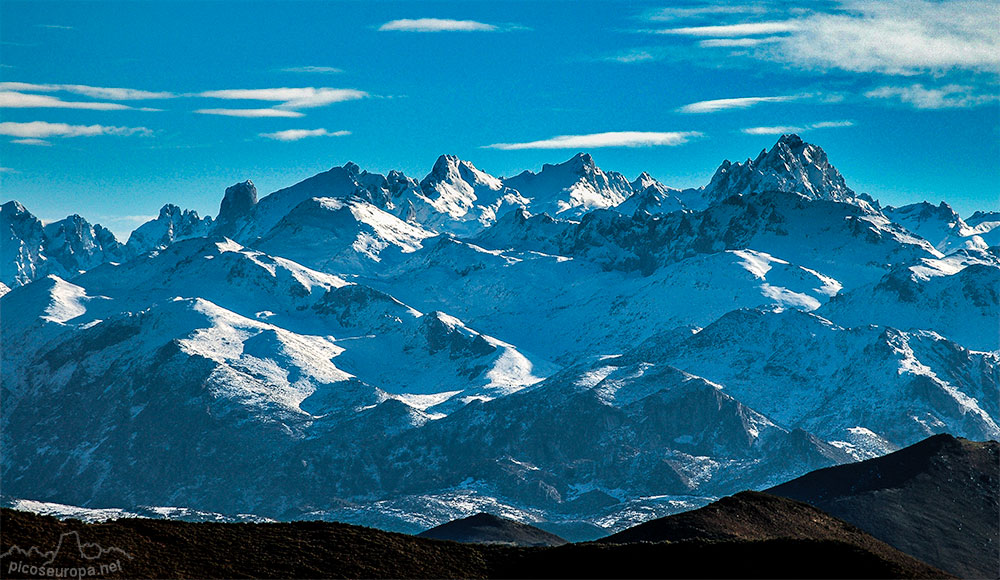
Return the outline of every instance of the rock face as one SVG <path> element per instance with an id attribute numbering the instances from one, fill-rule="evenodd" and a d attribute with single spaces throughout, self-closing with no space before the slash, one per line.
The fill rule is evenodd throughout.
<path id="1" fill-rule="evenodd" d="M 224 195 L 216 222 L 216 233 L 223 235 L 233 235 L 237 222 L 249 215 L 257 203 L 257 191 L 252 181 L 248 180 L 227 188 Z"/>
<path id="2" fill-rule="evenodd" d="M 567 544 L 566 540 L 536 527 L 509 519 L 485 513 L 480 513 L 469 517 L 452 521 L 430 529 L 417 535 L 420 537 L 447 540 L 464 543 L 495 544 L 522 546 L 557 546 Z"/>
<path id="3" fill-rule="evenodd" d="M 197 212 L 190 210 L 183 210 L 174 204 L 166 204 L 161 209 L 157 218 L 146 223 L 133 231 L 126 244 L 126 252 L 132 257 L 149 251 L 163 249 L 175 242 L 208 235 L 214 223 L 210 217 L 200 218 Z"/>
<path id="4" fill-rule="evenodd" d="M 98 224 L 92 225 L 79 215 L 73 215 L 45 226 L 21 204 L 16 201 L 11 201 L 0 206 L 0 233 L 3 243 L 0 258 L 0 282 L 8 287 L 16 287 L 51 274 L 66 277 L 70 277 L 105 262 L 123 260 L 126 254 L 124 248 L 110 231 Z"/>
<path id="5" fill-rule="evenodd" d="M 935 436 L 889 455 L 857 463 L 820 470 L 770 489 L 768 493 L 804 501 L 852 524 L 895 547 L 959 577 L 970 578 L 988 578 L 996 575 L 1000 558 L 1000 445 L 996 441 L 974 442 L 944 434 Z"/>

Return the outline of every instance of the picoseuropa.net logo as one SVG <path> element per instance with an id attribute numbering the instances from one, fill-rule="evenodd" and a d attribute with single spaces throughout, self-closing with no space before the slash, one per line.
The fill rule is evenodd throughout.
<path id="1" fill-rule="evenodd" d="M 99 544 L 82 542 L 77 531 L 62 533 L 55 548 L 47 551 L 37 546 L 26 549 L 14 545 L 0 555 L 0 568 L 7 577 L 66 578 L 79 578 L 98 577 L 119 574 L 123 571 L 123 563 L 132 560 L 132 556 L 122 549 L 115 547 L 103 547 Z"/>

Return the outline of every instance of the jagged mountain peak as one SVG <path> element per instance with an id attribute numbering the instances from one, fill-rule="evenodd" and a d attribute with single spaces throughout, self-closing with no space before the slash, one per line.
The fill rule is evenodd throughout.
<path id="1" fill-rule="evenodd" d="M 165 204 L 160 210 L 157 218 L 144 223 L 133 231 L 125 245 L 127 256 L 134 257 L 149 251 L 165 248 L 175 242 L 195 237 L 206 236 L 213 227 L 212 217 L 201 218 L 196 211 L 183 209 L 173 204 Z M 235 185 L 227 189 L 227 198 L 222 200 L 227 212 L 236 211 L 238 207 L 230 196 L 230 191 L 239 186 L 253 188 L 253 184 L 247 181 L 242 184 Z M 219 224 L 219 230 L 224 233 L 231 225 L 232 221 Z M 256 190 L 252 190 L 255 196 Z"/>
<path id="2" fill-rule="evenodd" d="M 580 152 L 575 155 L 569 160 L 565 164 L 579 171 L 598 169 L 592 156 L 588 153 Z"/>
<path id="3" fill-rule="evenodd" d="M 630 183 L 633 189 L 638 192 L 643 190 L 653 185 L 659 184 L 659 182 L 648 173 L 644 171 L 633 181 Z"/>
<path id="4" fill-rule="evenodd" d="M 504 184 L 531 200 L 531 210 L 535 213 L 546 213 L 575 219 L 590 210 L 610 208 L 621 203 L 635 191 L 632 185 L 623 175 L 612 171 L 605 172 L 598 167 L 590 154 L 581 152 L 564 162 L 556 165 L 544 164 L 538 173 L 526 171 L 504 180 Z"/>
<path id="5" fill-rule="evenodd" d="M 470 162 L 461 159 L 454 155 L 446 154 L 438 157 L 431 171 L 419 184 L 425 193 L 429 193 L 437 183 L 449 182 L 453 184 L 459 182 L 465 182 L 473 187 L 481 185 L 493 190 L 500 190 L 503 186 L 499 179 L 477 168 Z"/>
<path id="6" fill-rule="evenodd" d="M 855 192 L 848 187 L 839 171 L 832 165 L 823 149 L 803 141 L 797 134 L 786 134 L 781 137 L 770 150 L 764 150 L 755 159 L 734 163 L 727 160 L 721 164 L 704 192 L 707 199 L 717 200 L 732 196 L 771 190 L 796 193 L 815 199 L 850 202 L 856 200 Z"/>
<path id="7" fill-rule="evenodd" d="M 8 213 L 11 215 L 18 215 L 31 213 L 17 200 L 11 200 L 1 205 L 0 210 L 4 213 Z"/>

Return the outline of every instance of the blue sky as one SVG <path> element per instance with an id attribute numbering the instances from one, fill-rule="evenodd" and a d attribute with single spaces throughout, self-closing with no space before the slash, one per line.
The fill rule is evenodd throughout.
<path id="1" fill-rule="evenodd" d="M 350 160 L 373 172 L 397 168 L 420 180 L 440 153 L 454 153 L 495 175 L 510 175 L 589 150 L 601 167 L 633 177 L 643 170 L 675 187 L 703 186 L 723 159 L 741 160 L 771 146 L 781 133 L 793 131 L 824 148 L 852 187 L 890 204 L 946 200 L 963 214 L 1000 208 L 1000 9 L 994 1 L 815 2 L 791 9 L 789 3 L 635 2 L 60 2 L 2 0 L 0 14 L 0 177 L 4 200 L 17 199 L 45 221 L 76 213 L 107 226 L 122 237 L 168 202 L 214 216 L 226 185 L 250 178 L 262 195 Z"/>

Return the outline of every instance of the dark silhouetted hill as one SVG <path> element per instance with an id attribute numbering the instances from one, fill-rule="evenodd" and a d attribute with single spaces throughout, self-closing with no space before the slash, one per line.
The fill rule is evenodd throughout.
<path id="1" fill-rule="evenodd" d="M 454 541 L 466 543 L 505 544 L 520 546 L 558 546 L 568 543 L 565 539 L 536 527 L 486 513 L 480 513 L 469 517 L 452 521 L 430 529 L 417 535 L 420 537 Z"/>
<path id="2" fill-rule="evenodd" d="M 911 558 L 891 558 L 843 541 L 792 539 L 713 541 L 697 540 L 619 545 L 594 543 L 570 544 L 557 547 L 521 547 L 462 543 L 430 539 L 331 522 L 307 522 L 248 524 L 192 523 L 166 520 L 124 519 L 97 525 L 4 509 L 0 513 L 0 553 L 10 552 L 13 546 L 53 550 L 62 534 L 77 532 L 83 545 L 114 548 L 130 555 L 131 559 L 121 557 L 122 571 L 105 577 L 186 578 L 728 578 L 923 578 L 947 575 Z M 0 558 L 0 577 L 28 577 L 27 573 L 10 572 L 12 559 L 30 559 L 36 566 L 45 560 L 13 553 Z"/>
<path id="3" fill-rule="evenodd" d="M 1000 442 L 975 442 L 946 435 L 937 435 L 886 456 L 861 462 L 818 470 L 768 490 L 769 493 L 804 501 L 852 524 L 905 552 L 958 576 L 973 578 L 1000 578 Z"/>

